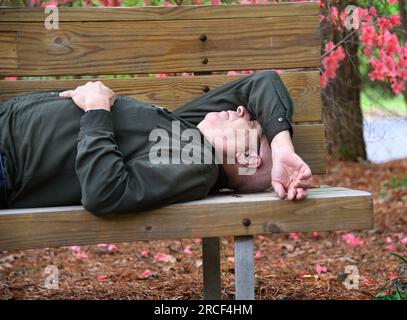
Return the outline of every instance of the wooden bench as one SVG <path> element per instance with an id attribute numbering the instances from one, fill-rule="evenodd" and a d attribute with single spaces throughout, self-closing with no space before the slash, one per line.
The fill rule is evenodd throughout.
<path id="1" fill-rule="evenodd" d="M 259 70 L 275 68 L 285 69 L 281 76 L 294 102 L 294 144 L 297 152 L 310 166 L 315 175 L 325 174 L 325 149 L 324 128 L 321 118 L 321 110 L 319 76 L 320 56 L 319 2 L 299 2 L 260 5 L 181 6 L 177 7 L 95 8 L 59 8 L 60 30 L 45 30 L 43 9 L 0 8 L 0 76 L 59 76 L 185 72 L 201 73 L 193 77 L 169 77 L 163 78 L 139 77 L 103 79 L 104 83 L 120 95 L 128 95 L 165 107 L 170 110 L 214 88 L 239 77 L 209 73 L 228 70 Z M 279 200 L 273 192 L 237 195 L 232 193 L 214 196 L 202 200 L 173 205 L 135 215 L 103 218 L 95 217 L 80 206 L 72 207 L 38 208 L 0 211 L 0 250 L 8 250 L 159 239 L 203 238 L 204 299 L 217 299 L 221 298 L 219 236 L 235 236 L 236 299 L 254 299 L 253 235 L 274 233 L 364 229 L 373 227 L 372 197 L 368 192 L 325 186 L 309 191 L 308 199 L 296 202 Z M 90 80 L 60 78 L 56 80 L 0 80 L 0 101 L 30 91 L 72 88 Z"/>

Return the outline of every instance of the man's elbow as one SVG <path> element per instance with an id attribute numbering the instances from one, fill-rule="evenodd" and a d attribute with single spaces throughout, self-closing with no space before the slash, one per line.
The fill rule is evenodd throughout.
<path id="1" fill-rule="evenodd" d="M 91 213 L 96 216 L 101 217 L 117 213 L 117 200 L 112 197 L 105 197 L 95 192 L 89 192 L 91 193 L 82 194 L 81 202 L 84 208 Z"/>
<path id="2" fill-rule="evenodd" d="M 129 213 L 134 213 L 139 212 L 146 208 L 146 205 L 140 201 L 129 201 L 128 198 L 126 202 L 122 199 L 115 197 L 104 197 L 95 195 L 89 196 L 83 196 L 81 201 L 84 208 L 91 213 L 96 216 L 101 217 L 112 215 L 122 214 Z"/>
<path id="3" fill-rule="evenodd" d="M 82 199 L 82 204 L 85 209 L 94 215 L 99 217 L 103 217 L 114 213 L 112 210 L 107 207 L 103 206 L 100 202 L 96 201 L 93 199 Z"/>

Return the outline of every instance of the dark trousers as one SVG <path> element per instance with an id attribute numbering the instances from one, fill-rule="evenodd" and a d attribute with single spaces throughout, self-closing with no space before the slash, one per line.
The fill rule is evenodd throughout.
<path id="1" fill-rule="evenodd" d="M 1 149 L 0 152 L 0 209 L 8 207 L 6 205 L 6 179 L 5 174 L 3 156 L 2 158 Z"/>

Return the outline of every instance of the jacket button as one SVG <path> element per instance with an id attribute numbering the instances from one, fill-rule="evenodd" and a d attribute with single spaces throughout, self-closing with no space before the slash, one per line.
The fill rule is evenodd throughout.
<path id="1" fill-rule="evenodd" d="M 284 120 L 284 119 L 280 117 L 279 119 L 278 117 L 278 121 L 281 122 Z"/>

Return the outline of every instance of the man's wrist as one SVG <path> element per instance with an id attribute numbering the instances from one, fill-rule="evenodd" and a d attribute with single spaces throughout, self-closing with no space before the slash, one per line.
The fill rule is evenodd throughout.
<path id="1" fill-rule="evenodd" d="M 294 149 L 291 138 L 290 133 L 288 130 L 284 130 L 277 134 L 273 139 L 270 146 L 271 146 L 272 153 L 273 155 L 277 155 L 282 152 L 295 152 Z"/>
<path id="2" fill-rule="evenodd" d="M 104 96 L 100 95 L 94 95 L 86 97 L 84 111 L 86 112 L 91 110 L 95 110 L 102 109 L 109 111 L 111 110 L 110 102 L 109 99 Z"/>

